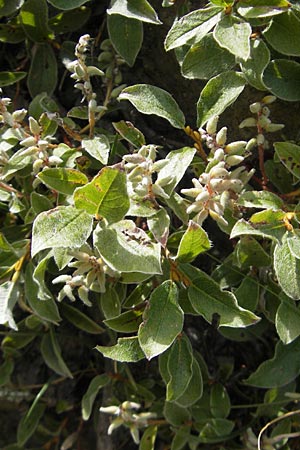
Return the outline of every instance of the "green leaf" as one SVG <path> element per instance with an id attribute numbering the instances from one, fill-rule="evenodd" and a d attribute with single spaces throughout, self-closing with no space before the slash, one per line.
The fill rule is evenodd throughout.
<path id="1" fill-rule="evenodd" d="M 171 446 L 171 450 L 181 450 L 185 448 L 185 446 L 188 442 L 188 440 L 190 436 L 190 431 L 191 427 L 190 425 L 186 425 L 181 427 L 176 431 L 176 432 L 173 438 Z"/>
<path id="2" fill-rule="evenodd" d="M 230 413 L 231 407 L 230 399 L 226 389 L 222 384 L 217 383 L 212 386 L 210 396 L 210 406 L 212 415 L 216 418 L 222 419 L 226 419 Z"/>
<path id="3" fill-rule="evenodd" d="M 174 195 L 175 198 L 176 194 L 179 197 L 177 193 L 173 191 L 177 185 L 181 180 L 192 161 L 196 152 L 196 149 L 191 147 L 184 147 L 177 150 L 169 152 L 166 158 L 168 160 L 168 164 L 161 169 L 158 174 L 157 181 L 159 185 L 160 181 L 169 176 L 172 176 L 170 183 L 164 187 L 165 192 L 171 196 Z"/>
<path id="4" fill-rule="evenodd" d="M 294 256 L 291 252 L 289 247 L 287 243 L 287 232 L 282 239 L 282 243 L 278 243 L 275 248 L 274 253 L 274 267 L 277 279 L 280 286 L 285 293 L 290 297 L 295 300 L 300 300 L 300 260 Z"/>
<path id="5" fill-rule="evenodd" d="M 157 242 L 161 244 L 163 248 L 165 248 L 167 243 L 169 232 L 170 218 L 167 212 L 164 208 L 161 208 L 158 212 L 147 219 L 147 224 L 150 230 Z"/>
<path id="6" fill-rule="evenodd" d="M 179 268 L 187 275 L 190 280 L 190 285 L 188 291 L 189 298 L 195 311 L 204 317 L 207 321 L 211 323 L 215 314 L 218 314 L 219 326 L 240 327 L 245 327 L 255 323 L 261 319 L 250 311 L 238 306 L 237 300 L 233 293 L 227 291 L 223 291 L 215 281 L 204 272 L 189 265 L 184 265 Z"/>
<path id="7" fill-rule="evenodd" d="M 80 7 L 82 5 L 88 2 L 90 0 L 47 0 L 51 5 L 58 9 L 63 10 L 68 10 Z"/>
<path id="8" fill-rule="evenodd" d="M 196 359 L 193 357 L 192 372 L 192 376 L 182 395 L 176 399 L 176 403 L 183 407 L 188 407 L 194 404 L 202 397 L 203 391 L 203 381 L 201 372 L 200 367 Z"/>
<path id="9" fill-rule="evenodd" d="M 43 320 L 57 324 L 61 319 L 57 306 L 52 296 L 45 300 L 40 300 L 38 296 L 39 290 L 39 285 L 33 277 L 34 271 L 34 267 L 31 261 L 26 265 L 25 280 L 25 296 L 28 303 L 30 307 L 37 316 Z"/>
<path id="10" fill-rule="evenodd" d="M 204 420 L 197 423 L 197 428 L 200 429 L 199 441 L 203 443 L 212 443 L 223 441 L 223 439 L 231 433 L 235 425 L 234 422 L 226 419 L 216 418 L 209 418 Z"/>
<path id="11" fill-rule="evenodd" d="M 299 356 L 300 350 L 300 338 L 298 338 L 289 344 L 285 345 L 280 341 L 276 345 L 274 357 L 273 358 L 263 362 L 253 374 L 246 380 L 246 384 L 262 388 L 270 388 L 284 386 L 296 378 L 300 372 L 300 360 Z"/>
<path id="12" fill-rule="evenodd" d="M 89 18 L 91 14 L 91 9 L 86 7 L 81 7 L 64 12 L 60 12 L 60 13 L 53 17 L 48 21 L 48 25 L 55 34 L 69 33 L 70 32 L 75 31 L 81 27 L 83 27 Z"/>
<path id="13" fill-rule="evenodd" d="M 262 2 L 259 0 L 255 3 L 253 0 L 251 3 L 246 0 L 239 3 L 237 10 L 239 14 L 248 20 L 254 18 L 260 18 L 271 17 L 286 12 L 288 7 L 290 7 L 290 3 L 286 0 L 282 1 L 283 2 L 277 1 L 273 1 L 269 0 Z"/>
<path id="14" fill-rule="evenodd" d="M 277 51 L 283 54 L 295 56 L 300 56 L 300 21 L 298 17 L 292 9 L 285 14 L 282 14 L 273 18 L 270 25 L 263 33 L 264 36 L 269 44 Z"/>
<path id="15" fill-rule="evenodd" d="M 244 78 L 241 74 L 232 71 L 228 71 L 217 76 L 208 81 L 208 82 L 202 91 L 197 104 L 197 112 L 198 114 L 197 123 L 199 127 L 203 126 L 212 116 L 221 114 L 225 109 L 233 103 L 244 89 L 246 82 Z"/>
<path id="16" fill-rule="evenodd" d="M 264 72 L 263 77 L 263 81 L 267 88 L 276 96 L 281 99 L 289 101 L 300 101 L 300 85 L 298 81 L 300 77 L 300 64 L 295 61 L 284 59 L 275 59 L 270 62 Z"/>
<path id="17" fill-rule="evenodd" d="M 22 418 L 18 425 L 17 434 L 17 441 L 19 446 L 23 447 L 24 445 L 32 435 L 35 431 L 44 413 L 46 408 L 46 404 L 36 403 L 34 402 L 30 408 Z"/>
<path id="18" fill-rule="evenodd" d="M 139 52 L 142 45 L 143 39 L 143 26 L 141 21 L 123 16 L 118 14 L 107 15 L 107 23 L 109 36 L 114 47 L 117 52 L 125 61 L 131 68 L 134 65 L 137 55 Z"/>
<path id="19" fill-rule="evenodd" d="M 179 262 L 186 263 L 191 262 L 200 254 L 210 249 L 211 245 L 207 234 L 200 225 L 190 220 L 187 229 L 184 234 L 180 242 L 177 254 L 175 259 Z"/>
<path id="20" fill-rule="evenodd" d="M 13 359 L 9 358 L 6 358 L 3 363 L 0 367 L 0 386 L 2 386 L 10 384 L 10 377 L 12 374 L 14 370 L 14 363 Z"/>
<path id="21" fill-rule="evenodd" d="M 161 273 L 160 258 L 160 244 L 155 244 L 150 241 L 146 233 L 135 225 L 134 221 L 128 220 L 124 220 L 107 227 L 102 228 L 98 225 L 94 233 L 94 244 L 105 261 L 115 270 L 121 272 L 136 272 L 146 274 L 156 274 Z"/>
<path id="22" fill-rule="evenodd" d="M 11 72 L 3 71 L 1 72 L 0 73 L 0 87 L 8 86 L 16 83 L 23 79 L 27 74 L 27 72 Z"/>
<path id="23" fill-rule="evenodd" d="M 108 161 L 110 146 L 108 138 L 104 135 L 99 135 L 101 136 L 97 136 L 92 139 L 83 139 L 82 142 L 82 146 L 87 152 L 90 155 L 94 158 L 99 161 L 104 165 L 106 165 Z"/>
<path id="24" fill-rule="evenodd" d="M 272 210 L 280 209 L 284 206 L 284 202 L 280 197 L 273 193 L 268 191 L 246 191 L 239 196 L 237 203 L 241 206 L 249 208 L 274 209 Z M 298 148 L 300 152 L 300 147 L 298 147 Z"/>
<path id="25" fill-rule="evenodd" d="M 256 239 L 249 236 L 242 236 L 242 237 L 235 247 L 235 255 L 237 259 L 238 266 L 243 269 L 250 268 L 251 266 L 258 267 L 269 266 L 271 263 L 271 259 L 269 255 L 257 241 Z"/>
<path id="26" fill-rule="evenodd" d="M 137 310 L 132 310 L 121 313 L 117 316 L 104 320 L 104 323 L 111 329 L 123 333 L 130 333 L 138 331 L 139 326 L 142 320 L 142 312 Z"/>
<path id="27" fill-rule="evenodd" d="M 239 220 L 234 226 L 231 232 L 230 239 L 243 235 L 255 235 L 269 238 L 276 242 L 280 241 L 285 233 L 286 229 L 284 221 L 285 214 L 282 210 L 274 211 L 271 209 L 269 209 L 253 214 L 248 222 L 243 219 Z"/>
<path id="28" fill-rule="evenodd" d="M 175 21 L 168 33 L 165 40 L 165 47 L 166 51 L 179 47 L 187 43 L 193 39 L 196 38 L 198 42 L 217 24 L 220 19 L 223 8 L 214 7 L 203 9 L 199 9 L 188 14 Z"/>
<path id="29" fill-rule="evenodd" d="M 126 174 L 115 168 L 109 167 L 104 167 L 92 180 L 91 182 L 82 187 L 76 189 L 74 193 L 74 201 L 76 208 L 84 210 L 90 214 L 104 217 L 109 223 L 117 222 L 123 218 L 129 208 L 129 200 L 126 185 Z"/>
<path id="30" fill-rule="evenodd" d="M 169 379 L 167 384 L 166 401 L 175 401 L 183 395 L 192 378 L 193 372 L 192 368 L 193 364 L 193 359 L 192 348 L 189 339 L 184 335 L 177 338 L 171 348 L 169 354 L 167 366 L 169 375 Z"/>
<path id="31" fill-rule="evenodd" d="M 48 9 L 46 0 L 27 0 L 22 7 L 20 13 L 20 17 L 21 21 L 24 31 L 29 39 L 38 43 L 46 42 L 49 38 L 53 38 L 53 34 L 48 26 Z"/>
<path id="32" fill-rule="evenodd" d="M 8 16 L 16 12 L 23 4 L 25 0 L 1 0 L 0 5 L 0 17 L 7 16 Z"/>
<path id="33" fill-rule="evenodd" d="M 300 259 L 300 230 L 298 229 L 293 229 L 291 232 L 287 233 L 287 242 L 289 249 L 291 253 L 295 258 Z"/>
<path id="34" fill-rule="evenodd" d="M 69 378 L 73 378 L 72 374 L 62 358 L 61 351 L 56 335 L 52 327 L 50 327 L 50 331 L 43 336 L 41 343 L 40 349 L 44 360 L 48 367 L 58 374 Z"/>
<path id="35" fill-rule="evenodd" d="M 176 128 L 183 128 L 185 124 L 185 118 L 183 113 L 176 102 L 170 94 L 164 90 L 155 86 L 144 84 L 137 84 L 124 89 L 118 98 L 121 100 L 128 100 L 141 112 L 149 115 L 154 114 L 167 120 Z"/>
<path id="36" fill-rule="evenodd" d="M 18 300 L 19 294 L 19 289 L 15 282 L 7 281 L 0 285 L 0 325 L 4 325 L 8 324 L 9 327 L 15 330 L 19 329 L 18 328 L 12 315 L 12 311 L 15 305 Z"/>
<path id="37" fill-rule="evenodd" d="M 82 398 L 81 405 L 82 417 L 85 421 L 89 419 L 91 414 L 94 402 L 99 391 L 104 387 L 110 382 L 110 378 L 107 374 L 102 374 L 94 377 L 91 381 L 86 392 Z"/>
<path id="38" fill-rule="evenodd" d="M 61 303 L 60 308 L 63 316 L 71 323 L 77 328 L 86 332 L 90 334 L 102 334 L 105 330 L 97 323 L 78 309 L 66 303 Z"/>
<path id="39" fill-rule="evenodd" d="M 176 427 L 182 426 L 183 425 L 187 423 L 191 419 L 191 415 L 188 409 L 189 408 L 182 407 L 173 402 L 167 402 L 166 400 L 164 407 L 163 413 L 167 421 L 172 425 Z"/>
<path id="40" fill-rule="evenodd" d="M 36 216 L 37 215 L 44 211 L 48 211 L 48 210 L 53 208 L 53 204 L 52 203 L 45 195 L 39 194 L 33 191 L 30 195 L 30 199 L 32 208 Z"/>
<path id="41" fill-rule="evenodd" d="M 217 75 L 222 72 L 230 70 L 235 64 L 235 57 L 225 49 L 219 46 L 213 37 L 213 33 L 210 33 L 205 36 L 197 43 L 193 45 L 185 55 L 181 68 L 182 73 L 184 77 L 192 79 L 198 78 L 199 79 L 209 79 Z"/>
<path id="42" fill-rule="evenodd" d="M 115 0 L 111 8 L 107 10 L 107 15 L 117 14 L 122 15 L 128 18 L 135 19 L 140 20 L 138 21 L 146 22 L 154 24 L 161 24 L 155 11 L 152 7 L 147 0 Z"/>
<path id="43" fill-rule="evenodd" d="M 57 62 L 56 57 L 52 48 L 49 44 L 37 44 L 34 50 L 27 80 L 27 85 L 31 96 L 33 99 L 36 95 L 46 92 L 50 97 L 53 92 L 56 86 L 57 82 Z"/>
<path id="44" fill-rule="evenodd" d="M 300 305 L 296 306 L 294 301 L 282 293 L 280 296 L 281 303 L 277 310 L 275 323 L 277 332 L 281 340 L 284 344 L 288 344 L 294 341 L 300 334 L 300 313 L 299 306 Z"/>
<path id="45" fill-rule="evenodd" d="M 46 168 L 41 172 L 37 176 L 46 186 L 59 192 L 66 195 L 72 195 L 75 189 L 80 186 L 84 185 L 88 183 L 88 179 L 86 175 L 79 171 L 75 169 L 63 168 Z"/>
<path id="46" fill-rule="evenodd" d="M 139 447 L 139 450 L 154 450 L 155 448 L 155 444 L 157 433 L 157 426 L 152 425 L 147 427 L 142 436 Z"/>
<path id="47" fill-rule="evenodd" d="M 266 90 L 266 87 L 263 81 L 262 82 L 263 73 L 270 61 L 270 52 L 268 48 L 264 42 L 258 38 L 254 40 L 250 40 L 250 58 L 246 61 L 240 61 L 240 66 L 243 73 L 248 83 L 255 88 L 259 90 Z"/>
<path id="48" fill-rule="evenodd" d="M 34 221 L 32 235 L 32 247 L 31 249 L 32 257 L 42 250 L 48 248 L 56 248 L 60 247 L 65 248 L 69 247 L 73 248 L 77 248 L 84 244 L 92 231 L 93 219 L 91 215 L 82 210 L 78 210 L 71 206 L 59 206 L 52 210 L 39 214 Z"/>
<path id="49" fill-rule="evenodd" d="M 289 142 L 275 142 L 274 146 L 276 154 L 284 165 L 296 178 L 300 179 L 300 162 L 299 158 L 300 150 L 300 146 Z"/>
<path id="50" fill-rule="evenodd" d="M 144 136 L 141 132 L 141 131 L 134 127 L 134 125 L 130 122 L 126 121 L 122 121 L 113 123 L 115 129 L 121 136 L 123 138 L 130 143 L 136 148 L 139 148 L 147 143 Z"/>
<path id="51" fill-rule="evenodd" d="M 235 17 L 230 14 L 222 16 L 222 18 L 217 24 L 214 30 L 214 37 L 220 46 L 226 49 L 231 53 L 237 57 L 243 60 L 247 60 L 250 56 L 250 37 L 252 30 L 250 24 L 239 19 Z"/>
<path id="52" fill-rule="evenodd" d="M 146 358 L 139 344 L 137 337 L 127 337 L 125 338 L 119 338 L 116 345 L 111 347 L 99 346 L 94 347 L 106 357 L 107 357 L 116 361 L 123 362 L 136 362 L 140 360 Z"/>
<path id="53" fill-rule="evenodd" d="M 143 318 L 144 322 L 140 326 L 138 336 L 140 345 L 148 360 L 149 360 L 162 353 L 169 348 L 174 341 L 178 334 L 182 331 L 184 314 L 178 303 L 178 290 L 176 284 L 171 281 L 165 281 L 153 291 L 149 300 L 149 304 L 144 312 Z"/>
<path id="54" fill-rule="evenodd" d="M 121 311 L 121 302 L 118 294 L 116 289 L 114 287 L 108 286 L 105 293 L 101 294 L 99 298 L 102 312 L 103 312 L 105 318 L 108 319 L 113 318 L 120 315 Z"/>
<path id="55" fill-rule="evenodd" d="M 6 43 L 10 43 L 14 44 L 19 43 L 25 40 L 26 36 L 18 20 L 14 19 L 15 20 L 10 20 L 10 22 L 8 23 L 4 23 L 0 24 L 0 42 Z M 7 1 L 11 2 L 11 0 Z M 0 13 L 1 15 L 1 11 L 0 9 Z"/>

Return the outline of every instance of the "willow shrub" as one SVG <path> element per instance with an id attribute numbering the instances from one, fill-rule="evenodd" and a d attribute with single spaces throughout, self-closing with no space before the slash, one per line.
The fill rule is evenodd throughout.
<path id="1" fill-rule="evenodd" d="M 153 6 L 147 0 L 116 0 L 106 5 L 82 0 L 2 0 L 0 34 L 5 62 L 19 69 L 0 72 L 1 98 L 0 196 L 1 216 L 0 255 L 1 263 L 0 310 L 2 364 L 0 368 L 0 395 L 22 412 L 16 434 L 6 436 L 5 449 L 68 448 L 80 446 L 82 430 L 95 424 L 95 417 L 108 413 L 111 418 L 108 434 L 123 425 L 141 450 L 154 450 L 156 439 L 172 450 L 206 448 L 287 449 L 299 432 L 297 379 L 299 374 L 300 330 L 300 251 L 299 210 L 300 147 L 280 132 L 285 125 L 271 121 L 274 101 L 300 101 L 300 8 L 296 1 L 278 0 L 211 0 L 204 8 L 189 10 L 190 2 L 162 1 L 175 17 L 164 43 L 166 52 L 174 50 L 184 78 L 207 80 L 197 103 L 197 124 L 187 124 L 182 110 L 170 92 L 149 84 L 122 85 L 123 65 L 133 66 L 143 43 L 143 23 L 162 24 Z M 112 121 L 110 114 L 126 101 L 143 114 L 153 114 L 167 121 L 193 144 L 168 151 L 146 140 L 142 131 L 126 120 Z M 249 117 L 241 117 L 238 141 L 231 141 L 227 128 L 218 126 L 219 116 L 241 96 L 246 85 L 256 90 L 257 101 L 249 105 Z M 65 397 L 53 402 L 47 392 L 55 393 L 55 387 L 76 381 L 82 391 L 81 406 Z M 28 110 L 13 107 L 20 93 L 29 100 Z M 64 114 L 68 95 L 62 95 L 64 83 L 73 103 Z M 16 82 L 19 94 L 11 102 L 11 96 Z M 36 355 L 28 369 L 26 362 L 32 352 Z M 21 368 L 26 366 L 34 385 Z M 91 38 L 88 30 L 101 30 Z M 19 56 L 10 56 L 13 48 Z"/>

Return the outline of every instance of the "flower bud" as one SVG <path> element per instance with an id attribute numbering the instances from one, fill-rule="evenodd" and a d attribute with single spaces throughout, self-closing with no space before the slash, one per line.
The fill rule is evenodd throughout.
<path id="1" fill-rule="evenodd" d="M 29 126 L 30 130 L 33 135 L 39 135 L 41 130 L 40 126 L 36 120 L 32 117 L 29 117 Z"/>
<path id="2" fill-rule="evenodd" d="M 266 96 L 262 99 L 262 102 L 265 104 L 270 104 L 276 101 L 276 96 L 270 95 L 268 95 Z"/>
<path id="3" fill-rule="evenodd" d="M 252 103 L 249 108 L 251 112 L 251 113 L 255 114 L 259 112 L 261 109 L 261 103 L 259 102 L 254 102 L 256 103 Z"/>
<path id="4" fill-rule="evenodd" d="M 32 166 L 33 173 L 36 174 L 40 171 L 43 166 L 44 163 L 43 160 L 39 159 L 35 161 Z"/>
<path id="5" fill-rule="evenodd" d="M 227 165 L 232 166 L 234 166 L 240 164 L 244 159 L 244 157 L 240 155 L 231 155 L 227 157 L 226 160 Z"/>
<path id="6" fill-rule="evenodd" d="M 97 101 L 95 99 L 91 99 L 88 104 L 89 111 L 91 112 L 95 112 L 97 108 Z"/>
<path id="7" fill-rule="evenodd" d="M 246 152 L 248 152 L 254 147 L 257 145 L 257 139 L 255 138 L 250 139 L 247 143 L 246 148 L 245 147 Z"/>
<path id="8" fill-rule="evenodd" d="M 260 133 L 258 134 L 256 140 L 257 138 L 257 145 L 263 145 L 265 141 L 265 138 L 263 134 Z"/>
<path id="9" fill-rule="evenodd" d="M 36 139 L 32 136 L 30 136 L 26 138 L 21 141 L 20 144 L 21 146 L 28 147 L 35 146 L 36 144 Z"/>
<path id="10" fill-rule="evenodd" d="M 216 133 L 218 121 L 220 116 L 216 115 L 214 116 L 208 120 L 206 127 L 206 130 L 208 134 L 212 135 Z M 201 134 L 200 128 L 199 130 L 200 134 Z"/>
<path id="11" fill-rule="evenodd" d="M 206 202 L 210 197 L 210 195 L 208 191 L 206 190 L 204 190 L 200 193 L 199 193 L 195 200 L 197 201 L 195 202 Z"/>
<path id="12" fill-rule="evenodd" d="M 279 124 L 271 123 L 265 128 L 267 132 L 276 132 L 284 128 L 285 125 L 283 124 Z"/>
<path id="13" fill-rule="evenodd" d="M 257 126 L 257 122 L 255 118 L 253 117 L 249 117 L 245 119 L 239 124 L 239 128 L 251 127 L 255 127 Z"/>
<path id="14" fill-rule="evenodd" d="M 262 114 L 266 116 L 267 117 L 269 117 L 270 113 L 270 109 L 266 106 L 265 105 L 262 109 Z"/>
<path id="15" fill-rule="evenodd" d="M 22 122 L 25 117 L 27 113 L 27 110 L 23 108 L 24 109 L 17 110 L 12 113 L 12 115 L 13 119 L 17 122 Z"/>
<path id="16" fill-rule="evenodd" d="M 227 138 L 227 127 L 222 127 L 219 131 L 216 136 L 216 143 L 220 146 L 221 146 L 225 145 Z"/>
<path id="17" fill-rule="evenodd" d="M 243 149 L 244 149 L 247 144 L 247 142 L 245 141 L 236 141 L 226 145 L 225 150 L 226 153 L 230 154 L 238 152 Z M 227 159 L 226 160 L 227 162 Z"/>
<path id="18" fill-rule="evenodd" d="M 145 157 L 137 153 L 133 154 L 128 154 L 123 156 L 123 160 L 129 163 L 136 164 L 140 164 L 145 161 Z"/>
<path id="19" fill-rule="evenodd" d="M 222 148 L 218 148 L 215 150 L 214 157 L 213 159 L 218 161 L 220 162 L 224 160 L 224 150 Z"/>
<path id="20" fill-rule="evenodd" d="M 156 183 L 154 183 L 162 187 L 166 186 L 175 178 L 171 175 L 168 175 L 168 176 L 161 178 L 157 179 Z"/>
<path id="21" fill-rule="evenodd" d="M 49 161 L 49 165 L 58 165 L 62 163 L 63 163 L 63 161 L 60 157 L 53 155 L 51 155 L 48 160 Z"/>

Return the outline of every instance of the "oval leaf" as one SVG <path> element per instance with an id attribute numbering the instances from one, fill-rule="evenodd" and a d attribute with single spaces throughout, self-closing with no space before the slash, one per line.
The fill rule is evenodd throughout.
<path id="1" fill-rule="evenodd" d="M 240 327 L 244 327 L 255 323 L 261 319 L 250 311 L 243 308 L 239 307 L 235 296 L 230 292 L 221 290 L 218 283 L 217 283 L 205 273 L 191 266 L 181 266 L 184 272 L 190 279 L 190 286 L 188 292 L 189 298 L 192 304 L 193 308 L 209 322 L 211 323 L 216 313 L 218 317 L 219 326 Z"/>
<path id="2" fill-rule="evenodd" d="M 167 120 L 176 128 L 183 128 L 185 124 L 185 118 L 183 113 L 176 102 L 170 94 L 164 90 L 155 86 L 144 84 L 138 84 L 124 89 L 118 98 L 121 100 L 128 100 L 141 112 L 149 115 L 154 114 Z"/>
<path id="3" fill-rule="evenodd" d="M 102 227 L 98 226 L 95 230 L 94 235 L 94 244 L 106 262 L 117 271 L 126 273 L 131 272 L 135 272 L 147 274 L 154 274 L 161 273 L 160 258 L 160 244 L 153 244 L 144 231 L 136 227 L 135 222 L 128 220 L 123 220 L 109 227 Z"/>
<path id="4" fill-rule="evenodd" d="M 277 310 L 275 323 L 278 334 L 281 340 L 284 344 L 288 344 L 294 341 L 300 334 L 300 314 L 299 303 L 297 307 L 294 301 L 282 293 L 280 296 L 281 303 Z"/>
<path id="5" fill-rule="evenodd" d="M 48 187 L 66 195 L 72 195 L 75 189 L 80 186 L 84 185 L 89 181 L 85 174 L 75 169 L 63 168 L 46 168 L 36 176 Z"/>
<path id="6" fill-rule="evenodd" d="M 198 42 L 214 27 L 221 17 L 222 8 L 214 7 L 203 9 L 199 9 L 188 14 L 175 21 L 167 35 L 165 42 L 165 48 L 167 51 L 181 46 L 196 38 Z"/>
<path id="7" fill-rule="evenodd" d="M 141 21 L 140 21 L 116 14 L 107 17 L 108 32 L 112 43 L 115 49 L 130 67 L 134 65 L 137 55 L 141 47 L 143 39 L 143 26 Z"/>
<path id="8" fill-rule="evenodd" d="M 34 98 L 35 96 L 44 92 L 51 96 L 56 86 L 57 82 L 57 62 L 56 57 L 52 48 L 49 44 L 37 44 L 34 50 L 28 75 L 27 84 L 31 97 Z"/>
<path id="9" fill-rule="evenodd" d="M 263 81 L 267 88 L 276 96 L 281 99 L 289 101 L 300 101 L 300 85 L 299 81 L 300 75 L 300 64 L 295 61 L 284 59 L 277 59 L 270 62 L 263 74 Z"/>
<path id="10" fill-rule="evenodd" d="M 29 38 L 33 41 L 40 43 L 46 42 L 49 38 L 53 37 L 52 33 L 48 25 L 48 8 L 46 0 L 27 0 L 21 9 L 20 13 L 20 17 L 21 21 L 24 31 Z"/>
<path id="11" fill-rule="evenodd" d="M 16 83 L 23 79 L 28 74 L 25 72 L 12 72 L 2 71 L 4 72 L 0 72 L 0 87 L 8 86 Z"/>
<path id="12" fill-rule="evenodd" d="M 116 345 L 111 347 L 97 346 L 95 348 L 106 357 L 107 357 L 116 361 L 123 362 L 136 362 L 140 360 L 146 358 L 141 348 L 137 337 L 129 337 L 127 338 L 119 338 Z"/>
<path id="13" fill-rule="evenodd" d="M 188 225 L 188 227 L 183 236 L 180 242 L 176 258 L 177 262 L 185 262 L 183 263 L 191 262 L 201 253 L 206 251 L 210 249 L 211 245 L 207 234 L 201 226 L 191 220 Z"/>
<path id="14" fill-rule="evenodd" d="M 90 0 L 48 0 L 49 3 L 56 8 L 62 10 L 67 10 L 77 8 L 84 4 L 88 2 Z"/>
<path id="15" fill-rule="evenodd" d="M 174 343 L 171 348 L 168 359 L 167 367 L 169 375 L 169 380 L 167 386 L 166 401 L 175 401 L 182 396 L 190 382 L 192 378 L 193 372 L 192 365 L 193 367 L 193 359 L 192 348 L 189 339 L 185 336 L 180 336 Z"/>
<path id="16" fill-rule="evenodd" d="M 300 146 L 297 145 L 290 142 L 278 142 L 274 144 L 276 154 L 284 165 L 296 178 L 300 179 L 300 162 L 299 158 L 300 150 Z"/>
<path id="17" fill-rule="evenodd" d="M 275 388 L 286 385 L 297 377 L 300 372 L 300 361 L 299 357 L 300 347 L 300 337 L 290 344 L 286 345 L 279 341 L 276 346 L 275 350 L 275 354 L 273 358 L 263 362 L 253 374 L 246 380 L 246 384 L 262 388 Z"/>
<path id="18" fill-rule="evenodd" d="M 155 24 L 159 24 L 161 23 L 157 16 L 156 12 L 152 7 L 147 0 L 115 0 L 111 8 L 107 10 L 107 15 L 113 14 L 117 14 L 122 15 L 128 18 L 136 19 L 143 22 L 147 22 Z"/>
<path id="19" fill-rule="evenodd" d="M 202 91 L 197 104 L 197 112 L 198 114 L 197 123 L 199 127 L 203 126 L 212 116 L 221 114 L 225 109 L 233 103 L 244 89 L 246 82 L 244 78 L 241 74 L 231 71 L 227 71 L 211 79 L 206 85 Z"/>
<path id="20" fill-rule="evenodd" d="M 286 12 L 286 14 L 282 14 L 273 18 L 269 27 L 262 33 L 270 45 L 277 51 L 283 54 L 295 56 L 300 56 L 300 21 L 299 16 L 292 10 Z"/>
<path id="21" fill-rule="evenodd" d="M 254 87 L 259 90 L 266 90 L 266 87 L 262 80 L 263 73 L 270 61 L 270 52 L 268 48 L 264 42 L 260 39 L 250 40 L 250 58 L 246 61 L 241 61 L 240 64 L 241 69 L 246 78 L 247 82 Z"/>
<path id="22" fill-rule="evenodd" d="M 250 55 L 250 37 L 252 30 L 250 24 L 246 22 L 242 21 L 229 14 L 223 17 L 218 23 L 215 28 L 214 33 L 214 37 L 220 46 L 226 49 L 231 53 L 237 57 L 243 60 L 247 60 Z"/>
<path id="23" fill-rule="evenodd" d="M 140 325 L 138 335 L 140 345 L 148 360 L 149 360 L 162 353 L 169 348 L 174 341 L 177 335 L 182 331 L 184 314 L 178 303 L 178 290 L 176 284 L 171 281 L 166 281 L 154 290 L 149 300 L 149 304 L 145 310 L 143 316 L 144 322 Z"/>
<path id="24" fill-rule="evenodd" d="M 34 221 L 32 235 L 32 247 L 31 249 L 32 257 L 42 250 L 48 248 L 62 247 L 63 248 L 69 247 L 73 248 L 77 248 L 84 244 L 92 231 L 93 221 L 92 216 L 81 210 L 78 210 L 71 206 L 60 206 L 52 210 L 39 214 Z"/>
<path id="25" fill-rule="evenodd" d="M 198 78 L 201 79 L 209 79 L 217 75 L 222 72 L 230 70 L 235 64 L 235 57 L 225 49 L 219 46 L 213 37 L 212 33 L 209 33 L 198 43 L 192 46 L 185 56 L 181 68 L 182 73 L 184 77 L 192 79 Z"/>
<path id="26" fill-rule="evenodd" d="M 104 135 L 99 135 L 101 136 L 97 136 L 92 139 L 83 139 L 82 142 L 82 146 L 91 156 L 99 161 L 104 165 L 106 165 L 108 161 L 110 146 L 108 138 Z"/>
<path id="27" fill-rule="evenodd" d="M 74 200 L 76 208 L 84 210 L 93 215 L 96 214 L 103 217 L 110 223 L 117 222 L 123 218 L 129 208 L 129 201 L 126 184 L 126 174 L 117 169 L 110 167 L 104 167 L 93 179 L 91 182 L 82 187 L 76 189 L 74 193 Z"/>
<path id="28" fill-rule="evenodd" d="M 294 256 L 291 252 L 289 247 L 287 243 L 287 234 L 282 238 L 282 243 L 278 243 L 275 248 L 274 253 L 274 267 L 278 282 L 283 291 L 290 297 L 295 300 L 300 300 L 300 260 Z"/>

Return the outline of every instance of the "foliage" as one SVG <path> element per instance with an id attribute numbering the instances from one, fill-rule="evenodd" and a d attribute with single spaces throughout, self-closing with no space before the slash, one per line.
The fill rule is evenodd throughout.
<path id="1" fill-rule="evenodd" d="M 284 124 L 272 122 L 273 102 L 299 101 L 300 9 L 298 3 L 285 0 L 211 0 L 202 8 L 185 1 L 163 0 L 173 22 L 164 41 L 166 53 L 174 50 L 183 78 L 205 80 L 197 105 L 197 124 L 187 124 L 184 113 L 170 92 L 147 83 L 123 84 L 123 79 L 135 64 L 143 44 L 144 27 L 162 25 L 158 11 L 162 6 L 147 0 L 114 0 L 109 3 L 83 0 L 2 0 L 0 34 L 6 68 L 0 74 L 0 85 L 8 92 L 1 96 L 0 198 L 1 216 L 0 253 L 1 264 L 0 311 L 2 363 L 0 367 L 0 394 L 15 408 L 21 403 L 22 413 L 15 432 L 1 445 L 7 450 L 26 448 L 79 448 L 84 431 L 106 413 L 112 418 L 107 431 L 113 437 L 115 428 L 125 427 L 141 450 L 154 450 L 156 441 L 163 442 L 173 450 L 205 448 L 235 449 L 289 449 L 300 430 L 297 415 L 300 338 L 300 283 L 299 182 L 299 143 L 281 134 Z M 182 136 L 185 144 L 170 150 L 148 141 L 141 130 L 126 119 L 131 105 L 141 113 L 158 117 Z M 231 141 L 221 114 L 250 88 L 256 94 L 248 117 L 240 118 L 239 139 Z M 68 398 L 68 392 L 79 385 L 81 397 Z"/>

